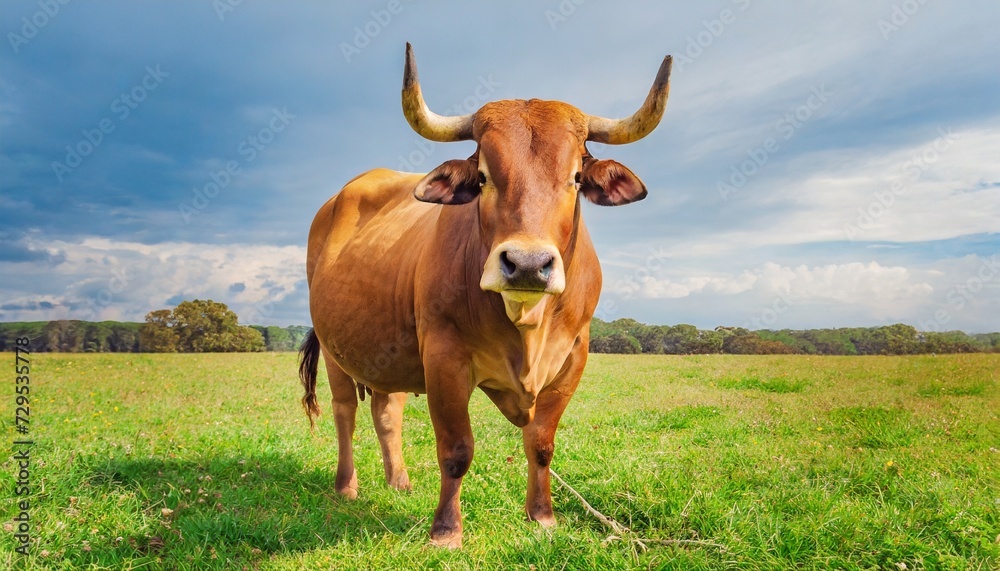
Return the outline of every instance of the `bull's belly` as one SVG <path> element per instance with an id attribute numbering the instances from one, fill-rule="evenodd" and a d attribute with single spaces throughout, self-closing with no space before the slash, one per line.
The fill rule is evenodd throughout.
<path id="1" fill-rule="evenodd" d="M 393 292 L 383 284 L 369 283 L 352 271 L 353 279 L 335 279 L 317 286 L 325 287 L 321 302 L 313 304 L 313 317 L 314 327 L 323 346 L 342 369 L 358 382 L 381 392 L 425 392 L 423 372 L 411 311 L 402 308 L 401 303 L 393 298 Z"/>
<path id="2" fill-rule="evenodd" d="M 359 335 L 351 336 L 332 334 L 331 339 L 334 359 L 341 368 L 359 383 L 376 390 L 389 393 L 395 392 L 426 393 L 423 371 L 415 338 L 411 332 L 398 331 L 394 333 L 366 336 Z"/>

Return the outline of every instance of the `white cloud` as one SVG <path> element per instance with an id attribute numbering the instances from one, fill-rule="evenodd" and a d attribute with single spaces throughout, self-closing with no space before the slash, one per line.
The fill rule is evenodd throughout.
<path id="1" fill-rule="evenodd" d="M 629 315 L 651 323 L 693 323 L 702 327 L 721 325 L 742 325 L 754 328 L 801 328 L 867 326 L 900 322 L 910 324 L 922 330 L 963 330 L 971 332 L 995 331 L 1000 313 L 1000 254 L 975 255 L 899 263 L 874 260 L 815 265 L 752 261 L 758 255 L 752 248 L 734 256 L 701 257 L 696 263 L 660 252 L 641 263 L 606 264 L 605 286 L 597 316 L 607 320 Z M 743 261 L 734 267 L 734 259 Z"/>
<path id="2" fill-rule="evenodd" d="M 732 275 L 694 276 L 661 279 L 651 276 L 642 276 L 637 294 L 650 299 L 685 297 L 705 292 L 733 295 L 751 290 L 767 294 L 786 294 L 795 299 L 830 300 L 841 303 L 875 306 L 888 302 L 917 302 L 930 294 L 934 288 L 928 283 L 914 281 L 909 270 L 903 267 L 885 267 L 873 261 L 867 264 L 857 262 L 810 267 L 805 265 L 790 267 L 769 262 L 758 268 Z"/>
<path id="3" fill-rule="evenodd" d="M 645 276 L 641 278 L 641 288 L 638 293 L 643 297 L 651 299 L 668 298 L 681 298 L 707 291 L 715 292 L 723 294 L 736 294 L 751 289 L 760 277 L 752 272 L 744 272 L 736 276 L 698 276 L 673 279 L 667 278 L 659 280 L 651 276 Z"/>
<path id="4" fill-rule="evenodd" d="M 91 237 L 78 243 L 30 237 L 23 240 L 26 249 L 45 252 L 58 259 L 50 267 L 40 268 L 30 264 L 5 262 L 0 265 L 6 275 L 18 277 L 6 288 L 14 294 L 8 297 L 0 314 L 3 320 L 66 319 L 142 321 L 148 311 L 171 306 L 170 299 L 210 299 L 226 303 L 246 323 L 269 323 L 273 321 L 273 306 L 303 293 L 302 283 L 305 279 L 305 248 L 300 246 L 226 245 L 169 242 L 153 245 Z M 37 291 L 43 289 L 49 293 L 40 296 Z M 39 279 L 45 280 L 44 287 L 39 287 Z"/>
<path id="5" fill-rule="evenodd" d="M 799 180 L 778 181 L 766 190 L 761 188 L 745 189 L 741 199 L 749 202 L 784 203 L 795 207 L 794 215 L 784 216 L 758 231 L 744 231 L 729 234 L 730 243 L 758 245 L 850 240 L 910 242 L 946 239 L 970 234 L 1000 232 L 1000 192 L 989 184 L 1000 181 L 1000 138 L 1000 120 L 994 119 L 990 127 L 953 131 L 942 125 L 945 136 L 934 130 L 928 132 L 926 140 L 914 145 L 884 153 L 855 149 L 806 155 L 792 162 L 789 171 L 809 173 Z"/>
<path id="6" fill-rule="evenodd" d="M 907 268 L 897 266 L 885 267 L 873 261 L 867 264 L 857 262 L 810 267 L 803 265 L 791 268 L 770 263 L 765 265 L 761 272 L 763 276 L 761 281 L 768 284 L 768 290 L 774 292 L 789 292 L 793 298 L 827 300 L 876 308 L 886 303 L 907 304 L 919 303 L 934 290 L 929 283 L 916 281 Z"/>

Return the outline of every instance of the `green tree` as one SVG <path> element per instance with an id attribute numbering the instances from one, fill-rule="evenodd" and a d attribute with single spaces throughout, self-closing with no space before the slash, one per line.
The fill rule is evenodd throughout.
<path id="1" fill-rule="evenodd" d="M 642 347 L 639 341 L 633 336 L 620 332 L 614 333 L 607 337 L 607 352 L 619 354 L 638 354 L 642 352 Z"/>
<path id="2" fill-rule="evenodd" d="M 81 327 L 83 331 L 83 351 L 88 352 L 103 352 L 108 350 L 108 340 L 111 335 L 111 327 L 105 322 L 97 323 L 82 323 Z"/>
<path id="3" fill-rule="evenodd" d="M 727 354 L 754 354 L 758 355 L 769 354 L 790 354 L 798 352 L 795 349 L 779 341 L 762 339 L 755 333 L 749 332 L 746 334 L 735 334 L 726 338 L 724 346 Z"/>
<path id="4" fill-rule="evenodd" d="M 592 339 L 596 337 L 604 337 L 610 333 L 610 325 L 606 322 L 596 317 L 591 319 L 590 334 Z"/>
<path id="5" fill-rule="evenodd" d="M 849 330 L 843 329 L 822 329 L 818 330 L 807 330 L 800 333 L 803 337 L 813 344 L 818 354 L 831 355 L 857 355 L 857 349 L 851 338 Z"/>
<path id="6" fill-rule="evenodd" d="M 16 340 L 20 338 L 27 338 L 31 340 L 31 350 L 41 352 L 49 350 L 44 345 L 44 335 L 47 322 L 10 322 L 8 323 L 0 323 L 0 351 L 14 351 L 17 346 Z"/>
<path id="7" fill-rule="evenodd" d="M 721 332 L 713 330 L 698 330 L 697 344 L 693 346 L 691 353 L 704 354 L 715 354 L 722 353 L 723 340 L 724 336 Z"/>
<path id="8" fill-rule="evenodd" d="M 878 332 L 884 339 L 886 353 L 893 355 L 901 355 L 918 353 L 920 349 L 918 335 L 916 329 L 912 326 L 904 324 L 896 324 L 878 328 Z"/>
<path id="9" fill-rule="evenodd" d="M 976 334 L 972 336 L 986 351 L 1000 352 L 1000 333 L 995 332 L 993 333 Z"/>
<path id="10" fill-rule="evenodd" d="M 607 336 L 591 336 L 589 343 L 589 352 L 594 353 L 610 353 L 608 346 Z"/>
<path id="11" fill-rule="evenodd" d="M 239 326 L 228 341 L 228 345 L 224 346 L 220 350 L 224 351 L 239 352 L 257 352 L 266 350 L 263 337 L 258 330 L 249 327 Z"/>
<path id="12" fill-rule="evenodd" d="M 762 339 L 768 341 L 777 341 L 795 349 L 797 353 L 816 354 L 817 350 L 815 344 L 806 337 L 802 331 L 795 331 L 784 329 L 779 331 L 767 330 L 758 330 L 754 332 Z"/>
<path id="13" fill-rule="evenodd" d="M 263 335 L 251 328 L 238 326 L 238 316 L 224 304 L 210 300 L 183 301 L 172 311 L 178 338 L 178 347 L 180 351 L 206 352 L 264 351 Z"/>
<path id="14" fill-rule="evenodd" d="M 115 352 L 135 352 L 139 351 L 140 343 L 140 330 L 141 324 L 131 323 L 109 322 L 111 331 L 107 343 L 108 351 Z"/>
<path id="15" fill-rule="evenodd" d="M 664 348 L 665 328 L 657 326 L 648 326 L 633 335 L 640 343 L 643 353 L 659 354 L 664 352 Z"/>
<path id="16" fill-rule="evenodd" d="M 671 354 L 690 354 L 698 351 L 693 350 L 698 346 L 699 330 L 695 326 L 687 324 L 679 324 L 667 328 L 664 332 L 662 343 L 664 352 Z"/>
<path id="17" fill-rule="evenodd" d="M 758 334 L 741 327 L 720 327 L 715 330 L 723 335 L 722 348 L 724 353 L 731 354 L 789 354 L 798 352 L 795 348 L 791 347 L 780 341 L 761 338 Z"/>
<path id="18" fill-rule="evenodd" d="M 264 332 L 267 349 L 271 351 L 291 351 L 295 349 L 291 336 L 287 330 L 277 326 L 267 326 Z"/>
<path id="19" fill-rule="evenodd" d="M 144 351 L 157 352 L 179 351 L 184 352 L 236 352 L 261 351 L 265 349 L 264 338 L 260 332 L 250 327 L 239 326 L 237 316 L 225 304 L 207 300 L 182 301 L 174 310 L 159 310 L 149 313 L 140 331 L 140 344 Z"/>
<path id="20" fill-rule="evenodd" d="M 178 352 L 179 345 L 175 319 L 171 310 L 162 309 L 150 312 L 146 316 L 146 323 L 141 326 L 139 333 L 139 347 L 142 352 Z"/>
<path id="21" fill-rule="evenodd" d="M 293 351 L 297 351 L 305 340 L 311 328 L 307 326 L 289 326 L 287 329 L 291 339 L 291 346 Z"/>
<path id="22" fill-rule="evenodd" d="M 951 331 L 947 332 L 930 332 L 921 334 L 923 340 L 922 347 L 923 352 L 928 353 L 938 353 L 942 354 L 951 353 L 960 353 L 987 352 L 991 351 L 991 347 L 983 343 L 961 331 Z"/>
<path id="23" fill-rule="evenodd" d="M 224 346 L 232 340 L 227 338 L 235 333 L 237 320 L 237 316 L 224 304 L 208 300 L 182 301 L 172 312 L 178 339 L 178 350 L 186 352 L 216 352 L 225 351 Z"/>
<path id="24" fill-rule="evenodd" d="M 59 320 L 50 322 L 44 327 L 43 334 L 43 343 L 44 349 L 37 350 L 59 352 L 78 352 L 82 350 L 83 346 L 83 340 L 82 329 L 78 326 L 82 323 L 77 320 Z"/>

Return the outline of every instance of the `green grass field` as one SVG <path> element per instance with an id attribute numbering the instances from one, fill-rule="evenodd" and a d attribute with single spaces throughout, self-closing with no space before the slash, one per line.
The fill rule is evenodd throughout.
<path id="1" fill-rule="evenodd" d="M 368 407 L 359 409 L 356 451 L 361 491 L 357 501 L 344 501 L 333 492 L 336 445 L 324 373 L 320 384 L 324 412 L 313 435 L 299 406 L 300 391 L 294 354 L 143 355 L 139 354 L 33 354 L 31 412 L 32 545 L 29 557 L 17 555 L 12 532 L 15 463 L 4 454 L 0 562 L 1 569 L 648 569 L 999 569 L 1000 553 L 1000 355 L 892 357 L 724 356 L 592 356 L 585 377 L 560 426 L 553 468 L 599 511 L 631 528 L 635 534 L 618 540 L 567 491 L 554 484 L 553 495 L 560 526 L 549 532 L 525 521 L 522 511 L 526 480 L 520 434 L 481 393 L 472 400 L 477 455 L 464 483 L 465 548 L 457 552 L 428 547 L 428 530 L 440 483 L 425 398 L 409 398 L 404 425 L 405 453 L 415 490 L 406 494 L 386 488 Z M 14 440 L 14 379 L 11 373 L 1 420 L 8 444 Z M 697 540 L 704 543 L 664 544 L 658 540 Z"/>

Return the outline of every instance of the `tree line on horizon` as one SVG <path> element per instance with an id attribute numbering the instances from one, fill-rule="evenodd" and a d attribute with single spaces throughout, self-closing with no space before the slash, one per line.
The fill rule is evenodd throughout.
<path id="1" fill-rule="evenodd" d="M 722 326 L 705 331 L 692 325 L 646 325 L 628 317 L 609 322 L 594 317 L 591 327 L 590 351 L 596 353 L 645 354 L 809 354 L 832 355 L 890 355 L 949 353 L 1000 352 L 1000 333 L 968 334 L 960 331 L 940 332 L 919 332 L 912 326 L 901 324 L 875 327 L 796 330 L 748 330 L 744 328 Z M 310 330 L 309 326 L 239 326 L 236 315 L 225 304 L 207 300 L 184 301 L 172 310 L 162 309 L 147 314 L 145 323 L 108 321 L 96 322 L 69 320 L 0 323 L 0 351 L 14 351 L 16 338 L 25 337 L 32 339 L 32 350 L 39 352 L 241 352 L 298 350 Z"/>
<path id="2" fill-rule="evenodd" d="M 224 304 L 208 300 L 184 301 L 172 310 L 164 309 L 149 312 L 144 323 L 111 321 L 93 322 L 74 320 L 0 323 L 0 351 L 14 351 L 16 338 L 31 338 L 31 351 L 40 352 L 224 352 L 297 351 L 311 328 L 304 326 L 239 326 L 236 314 Z"/>
<path id="3" fill-rule="evenodd" d="M 645 354 L 807 354 L 830 355 L 890 355 L 1000 352 L 1000 333 L 968 334 L 961 331 L 937 332 L 919 332 L 911 325 L 901 324 L 862 328 L 845 328 L 794 330 L 788 329 L 751 331 L 745 328 L 720 326 L 710 330 L 703 330 L 687 324 L 669 326 L 647 325 L 630 318 L 624 318 L 609 322 L 594 318 L 591 326 L 590 351 L 596 353 Z"/>

